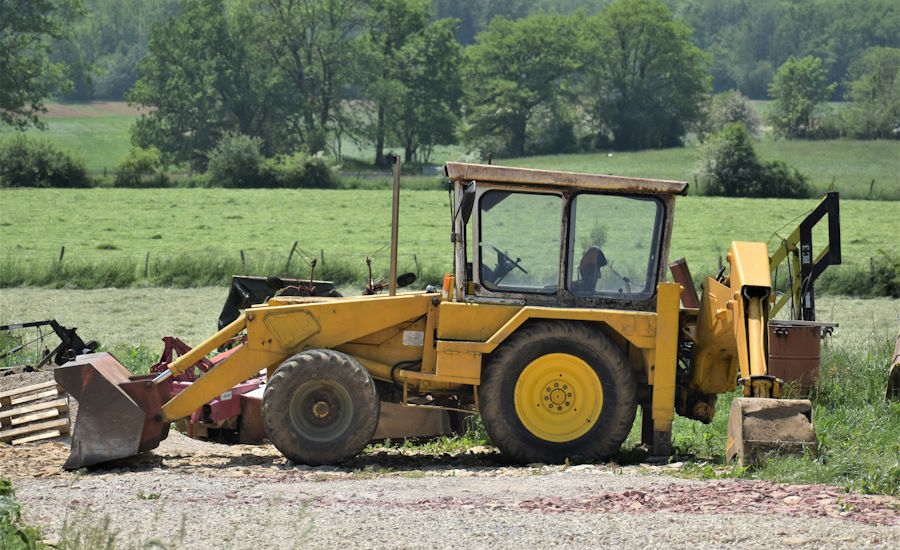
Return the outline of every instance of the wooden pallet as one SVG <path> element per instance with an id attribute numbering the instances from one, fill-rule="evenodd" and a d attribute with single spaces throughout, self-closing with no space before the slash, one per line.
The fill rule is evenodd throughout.
<path id="1" fill-rule="evenodd" d="M 15 445 L 52 438 L 69 433 L 68 398 L 59 385 L 53 381 L 18 388 L 0 393 L 0 442 L 9 443 Z"/>

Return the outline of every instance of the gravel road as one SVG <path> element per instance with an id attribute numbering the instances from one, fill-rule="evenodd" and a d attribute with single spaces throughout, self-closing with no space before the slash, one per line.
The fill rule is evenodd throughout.
<path id="1" fill-rule="evenodd" d="M 644 548 L 731 547 L 853 548 L 866 547 L 897 548 L 900 543 L 900 499 L 847 493 L 834 487 L 785 485 L 756 481 L 691 481 L 665 474 L 673 466 L 636 466 L 598 465 L 509 467 L 491 448 L 476 448 L 458 456 L 406 455 L 395 449 L 370 451 L 340 468 L 295 466 L 286 462 L 271 445 L 229 446 L 192 440 L 174 432 L 156 451 L 122 462 L 112 469 L 65 472 L 59 469 L 69 450 L 63 441 L 20 447 L 0 446 L 0 475 L 12 478 L 27 521 L 42 526 L 51 539 L 58 536 L 66 520 L 78 526 L 101 526 L 106 516 L 121 541 L 138 544 L 156 540 L 176 548 L 366 548 L 377 547 L 572 548 L 624 546 Z"/>

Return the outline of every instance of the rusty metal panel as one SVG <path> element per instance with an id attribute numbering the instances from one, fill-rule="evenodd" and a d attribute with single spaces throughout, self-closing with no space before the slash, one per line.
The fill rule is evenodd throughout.
<path id="1" fill-rule="evenodd" d="M 109 353 L 94 353 L 80 356 L 54 371 L 55 379 L 79 404 L 73 435 L 70 455 L 64 465 L 64 469 L 75 469 L 137 454 L 139 450 L 145 417 L 144 411 L 119 385 L 129 381 L 129 371 Z"/>
<path id="2" fill-rule="evenodd" d="M 445 173 L 452 181 L 467 181 L 524 184 L 565 187 L 616 192 L 652 194 L 684 194 L 689 186 L 686 182 L 679 181 L 635 178 L 619 176 L 508 167 L 491 165 L 448 162 L 445 167 Z"/>

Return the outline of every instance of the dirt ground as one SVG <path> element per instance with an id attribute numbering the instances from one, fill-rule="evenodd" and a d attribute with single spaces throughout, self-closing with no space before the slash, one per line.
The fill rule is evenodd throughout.
<path id="1" fill-rule="evenodd" d="M 827 548 L 896 547 L 900 544 L 900 498 L 852 494 L 838 488 L 819 485 L 790 485 L 741 480 L 695 481 L 671 476 L 681 465 L 641 465 L 509 466 L 494 448 L 478 447 L 459 454 L 438 456 L 397 449 L 372 449 L 340 467 L 312 467 L 290 464 L 270 445 L 225 445 L 194 440 L 173 431 L 158 449 L 101 469 L 61 470 L 69 451 L 67 439 L 24 446 L 0 445 L 0 476 L 11 479 L 28 523 L 40 526 L 49 541 L 114 534 L 124 548 L 156 544 L 171 548 L 290 548 L 381 547 L 570 548 L 627 546 L 685 548 L 701 543 L 707 546 Z M 50 373 L 26 373 L 18 382 L 34 383 Z M 13 376 L 0 377 L 4 388 L 17 382 Z"/>

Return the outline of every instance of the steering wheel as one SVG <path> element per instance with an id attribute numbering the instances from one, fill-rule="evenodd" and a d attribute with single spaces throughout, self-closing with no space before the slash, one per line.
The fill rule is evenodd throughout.
<path id="1" fill-rule="evenodd" d="M 520 265 L 521 258 L 517 258 L 514 260 L 495 246 L 491 245 L 491 248 L 496 252 L 498 260 L 498 264 L 494 272 L 494 283 L 498 283 L 509 273 L 514 269 L 517 269 L 526 274 L 529 272 Z"/>

